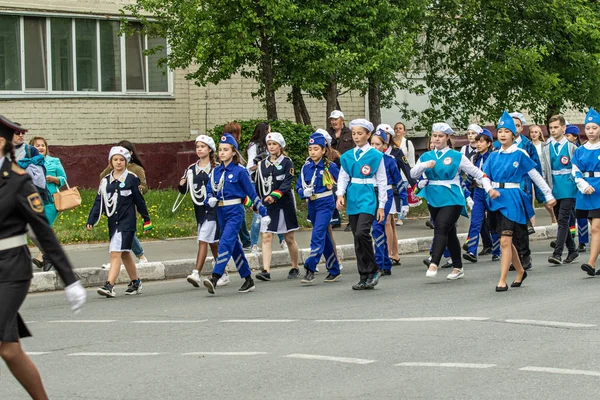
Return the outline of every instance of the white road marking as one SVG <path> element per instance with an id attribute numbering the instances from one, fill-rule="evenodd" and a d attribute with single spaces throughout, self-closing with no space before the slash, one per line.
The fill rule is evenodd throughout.
<path id="1" fill-rule="evenodd" d="M 376 360 L 372 360 L 355 358 L 337 357 L 320 355 L 300 354 L 291 354 L 289 355 L 283 356 L 287 358 L 307 359 L 327 361 L 356 364 L 362 364 L 360 365 L 368 364 L 376 362 Z"/>
<path id="2" fill-rule="evenodd" d="M 269 353 L 263 352 L 191 352 L 189 353 L 185 353 L 181 355 L 188 356 L 201 356 L 206 355 L 211 356 L 209 355 L 220 356 L 246 356 L 265 355 Z"/>
<path id="3" fill-rule="evenodd" d="M 514 324 L 534 325 L 539 326 L 553 327 L 576 328 L 589 328 L 597 326 L 593 324 L 570 323 L 566 322 L 548 321 L 534 320 L 518 319 L 514 319 L 516 320 L 510 319 L 512 320 L 506 320 L 506 322 Z"/>
<path id="4" fill-rule="evenodd" d="M 377 319 L 349 319 L 327 320 L 317 320 L 314 322 L 326 322 L 330 323 L 335 322 L 422 322 L 445 321 L 485 321 L 489 319 L 485 317 L 415 317 L 413 318 L 401 318 L 387 319 L 383 318 Z"/>
<path id="5" fill-rule="evenodd" d="M 200 323 L 208 321 L 206 320 L 140 320 L 138 321 L 133 321 L 130 323 L 143 324 L 177 324 L 196 323 Z"/>
<path id="6" fill-rule="evenodd" d="M 27 355 L 33 356 L 49 354 L 52 352 L 35 352 L 31 351 L 33 352 L 26 352 Z"/>
<path id="7" fill-rule="evenodd" d="M 554 368 L 540 367 L 529 366 L 518 369 L 524 371 L 540 372 L 544 372 L 558 374 L 578 375 L 593 376 L 598 377 L 600 376 L 600 372 L 594 371 L 581 370 L 565 369 Z"/>
<path id="8" fill-rule="evenodd" d="M 52 321 L 47 321 L 50 323 L 107 323 L 116 322 L 116 320 L 56 320 Z"/>
<path id="9" fill-rule="evenodd" d="M 82 352 L 78 353 L 72 353 L 67 356 L 78 356 L 101 357 L 126 357 L 147 356 L 154 356 L 159 355 L 162 353 L 147 352 L 131 353 L 101 352 Z"/>
<path id="10" fill-rule="evenodd" d="M 395 364 L 394 366 L 420 367 L 434 367 L 455 368 L 459 368 L 482 369 L 491 368 L 496 366 L 496 364 L 487 364 L 465 363 L 446 363 L 424 362 L 404 362 L 403 363 Z"/>
<path id="11" fill-rule="evenodd" d="M 225 323 L 288 323 L 297 321 L 298 320 L 288 319 L 233 319 L 229 320 L 222 320 L 218 322 Z"/>

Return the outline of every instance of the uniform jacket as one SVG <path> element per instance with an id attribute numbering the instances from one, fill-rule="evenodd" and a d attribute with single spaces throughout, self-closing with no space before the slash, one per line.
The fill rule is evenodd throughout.
<path id="1" fill-rule="evenodd" d="M 141 189 L 141 194 L 144 195 L 148 192 L 148 186 L 146 178 L 145 170 L 140 166 L 134 162 L 132 162 L 127 165 L 127 169 L 138 177 L 140 181 Z M 105 169 L 100 175 L 99 180 L 101 180 L 108 175 L 112 170 L 112 168 L 109 164 Z"/>
<path id="2" fill-rule="evenodd" d="M 294 171 L 292 159 L 282 154 L 276 161 L 272 162 L 267 158 L 259 163 L 260 170 L 263 180 L 271 180 L 271 191 L 268 193 L 263 193 L 263 184 L 259 182 L 258 175 L 255 183 L 257 194 L 264 200 L 265 197 L 270 196 L 276 201 L 271 205 L 265 204 L 267 208 L 277 207 L 279 205 L 294 203 L 292 188 L 293 174 Z"/>
<path id="3" fill-rule="evenodd" d="M 316 165 L 312 159 L 308 158 L 302 168 L 301 173 L 296 182 L 296 190 L 301 199 L 306 199 L 302 183 L 302 176 L 304 177 L 304 181 L 306 185 L 310 186 L 313 176 L 315 177 L 313 184 L 313 194 L 319 194 L 334 189 L 326 187 L 323 183 L 324 165 L 324 161 L 322 158 Z M 329 167 L 329 171 L 336 183 L 339 175 L 339 169 L 337 165 L 330 161 Z"/>
<path id="4" fill-rule="evenodd" d="M 553 184 L 551 163 L 550 156 L 550 146 L 552 146 L 555 141 L 550 141 L 542 143 L 541 159 L 542 175 L 551 189 L 553 188 L 554 184 Z M 572 160 L 573 155 L 578 146 L 572 143 L 567 140 L 568 151 L 570 160 Z"/>
<path id="5" fill-rule="evenodd" d="M 208 174 L 203 170 L 197 167 L 197 163 L 194 163 L 187 168 L 183 175 L 182 179 L 187 179 L 188 171 L 192 169 L 193 177 L 193 182 L 192 186 L 195 190 L 199 190 L 203 186 L 207 187 L 210 179 L 210 171 Z M 205 205 L 199 206 L 193 202 L 197 223 L 201 224 L 205 221 L 217 221 L 216 209 Z M 187 182 L 183 185 L 178 185 L 179 192 L 184 195 L 188 193 L 189 188 L 188 186 L 189 182 Z M 204 202 L 205 198 L 197 198 L 198 202 Z"/>
<path id="6" fill-rule="evenodd" d="M 67 286 L 77 281 L 71 265 L 47 221 L 42 200 L 26 171 L 4 159 L 0 171 L 0 240 L 26 233 L 28 223 L 43 249 L 44 254 L 48 257 Z M 31 255 L 26 245 L 14 248 L 0 251 L 0 282 L 10 282 L 32 279 Z"/>

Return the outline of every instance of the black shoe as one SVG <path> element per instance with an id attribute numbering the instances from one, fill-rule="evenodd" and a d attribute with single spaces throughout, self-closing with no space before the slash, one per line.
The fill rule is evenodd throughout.
<path id="1" fill-rule="evenodd" d="M 462 245 L 462 249 L 465 251 L 468 251 L 468 241 L 466 242 Z"/>
<path id="2" fill-rule="evenodd" d="M 586 251 L 586 244 L 582 243 L 580 243 L 577 249 L 578 252 L 581 253 L 585 253 Z"/>
<path id="3" fill-rule="evenodd" d="M 527 225 L 528 234 L 531 235 L 535 234 L 535 229 L 531 222 L 531 220 L 528 220 L 526 225 Z"/>
<path id="4" fill-rule="evenodd" d="M 217 286 L 218 277 L 215 281 L 215 277 L 214 276 L 209 279 L 205 279 L 203 280 L 203 284 L 207 289 L 210 294 L 215 294 L 215 290 Z"/>
<path id="5" fill-rule="evenodd" d="M 111 284 L 107 281 L 104 286 L 101 287 L 97 289 L 97 293 L 108 298 L 114 298 L 116 294 L 115 295 L 114 289 L 114 285 Z"/>
<path id="6" fill-rule="evenodd" d="M 142 281 L 139 279 L 135 280 L 131 280 L 128 286 L 128 287 L 125 292 L 126 295 L 133 295 L 140 294 L 142 290 Z"/>
<path id="7" fill-rule="evenodd" d="M 248 277 L 247 277 L 243 284 L 238 291 L 238 292 L 242 293 L 246 293 L 252 291 L 254 291 L 255 287 L 255 285 L 253 280 L 250 276 Z"/>
<path id="8" fill-rule="evenodd" d="M 439 268 L 452 268 L 454 267 L 452 262 L 450 260 L 448 261 Z"/>
<path id="9" fill-rule="evenodd" d="M 578 251 L 572 251 L 574 252 L 569 252 L 567 256 L 564 261 L 564 263 L 568 264 L 573 262 L 573 261 L 579 257 L 579 255 Z"/>
<path id="10" fill-rule="evenodd" d="M 370 288 L 374 288 L 378 283 L 379 279 L 381 275 L 381 271 L 379 270 L 372 275 L 370 275 L 367 281 L 367 286 Z"/>
<path id="11" fill-rule="evenodd" d="M 468 252 L 463 254 L 463 259 L 464 259 L 473 263 L 476 263 L 478 260 L 476 255 L 472 253 Z"/>
<path id="12" fill-rule="evenodd" d="M 527 271 L 524 271 L 524 273 L 520 282 L 513 281 L 511 285 L 511 287 L 521 287 L 521 286 L 523 282 L 527 277 Z"/>
<path id="13" fill-rule="evenodd" d="M 490 260 L 494 261 L 498 261 L 500 260 L 500 256 L 496 255 L 492 255 L 492 259 Z"/>
<path id="14" fill-rule="evenodd" d="M 552 248 L 556 248 L 556 240 L 555 242 L 554 240 L 550 242 L 550 247 Z"/>
<path id="15" fill-rule="evenodd" d="M 478 255 L 481 256 L 488 255 L 492 253 L 492 248 L 490 247 L 484 247 Z"/>
<path id="16" fill-rule="evenodd" d="M 54 266 L 50 261 L 46 261 L 43 263 L 42 270 L 45 272 L 47 272 L 51 270 Z"/>
<path id="17" fill-rule="evenodd" d="M 431 228 L 429 229 L 434 229 L 435 227 L 432 221 L 431 220 L 427 220 L 425 223 L 425 226 Z"/>
<path id="18" fill-rule="evenodd" d="M 333 275 L 329 273 L 325 279 L 324 278 L 324 283 L 331 283 L 335 282 L 339 280 L 341 276 L 341 273 L 337 275 Z"/>
<path id="19" fill-rule="evenodd" d="M 383 276 L 388 276 L 392 275 L 392 271 L 390 270 L 383 270 L 381 271 Z"/>
<path id="20" fill-rule="evenodd" d="M 264 270 L 263 270 L 259 273 L 255 275 L 256 279 L 263 281 L 270 281 L 271 279 L 270 273 Z"/>
<path id="21" fill-rule="evenodd" d="M 522 267 L 526 270 L 528 270 L 532 269 L 532 261 L 531 256 L 528 256 L 521 258 Z"/>
<path id="22" fill-rule="evenodd" d="M 390 257 L 390 261 L 391 260 L 393 265 L 401 265 L 400 258 L 396 259 Z"/>
<path id="23" fill-rule="evenodd" d="M 514 271 L 516 270 L 513 264 L 511 262 L 509 269 L 509 271 Z"/>
<path id="24" fill-rule="evenodd" d="M 299 269 L 297 268 L 291 268 L 288 274 L 287 279 L 294 279 L 298 277 L 299 275 Z"/>
<path id="25" fill-rule="evenodd" d="M 37 268 L 42 269 L 44 264 L 43 261 L 41 261 L 35 258 L 32 258 L 32 262 Z"/>
<path id="26" fill-rule="evenodd" d="M 350 224 L 347 224 L 346 228 L 343 230 L 346 232 L 350 232 L 352 229 Z"/>
<path id="27" fill-rule="evenodd" d="M 549 257 L 548 260 L 549 263 L 558 265 L 562 264 L 562 259 L 560 255 L 553 255 Z"/>
<path id="28" fill-rule="evenodd" d="M 314 272 L 308 269 L 306 269 L 306 272 L 304 278 L 301 279 L 301 283 L 306 284 L 313 284 L 314 282 Z"/>
<path id="29" fill-rule="evenodd" d="M 428 269 L 431 263 L 431 257 L 425 259 L 423 259 L 423 263 Z"/>
<path id="30" fill-rule="evenodd" d="M 508 290 L 508 285 L 503 287 L 497 286 L 496 285 L 495 291 L 498 292 L 503 292 Z"/>
<path id="31" fill-rule="evenodd" d="M 585 263 L 581 265 L 581 269 L 586 272 L 589 276 L 595 276 L 596 272 L 594 268 L 590 265 L 586 263 Z"/>
<path id="32" fill-rule="evenodd" d="M 361 281 L 354 285 L 352 287 L 353 290 L 364 290 L 369 289 L 369 288 L 366 281 L 361 280 Z"/>

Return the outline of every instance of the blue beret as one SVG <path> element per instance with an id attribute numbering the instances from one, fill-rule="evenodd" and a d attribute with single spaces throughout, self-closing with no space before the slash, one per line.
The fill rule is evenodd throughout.
<path id="1" fill-rule="evenodd" d="M 322 147 L 326 147 L 326 141 L 324 135 L 320 133 L 316 132 L 309 137 L 308 145 L 318 145 Z"/>
<path id="2" fill-rule="evenodd" d="M 516 126 L 514 122 L 513 117 L 505 110 L 500 118 L 498 122 L 497 129 L 505 128 L 510 130 L 513 134 L 515 137 L 516 133 Z"/>
<path id="3" fill-rule="evenodd" d="M 381 129 L 377 129 L 373 134 L 373 136 L 377 136 L 380 137 L 383 142 L 384 143 L 388 144 L 388 135 L 385 130 L 380 128 Z"/>
<path id="4" fill-rule="evenodd" d="M 595 123 L 600 126 L 600 115 L 597 111 L 592 108 L 590 108 L 585 118 L 585 124 L 591 123 Z"/>
<path id="5" fill-rule="evenodd" d="M 487 136 L 492 142 L 494 141 L 492 133 L 487 129 L 483 128 L 482 127 L 482 132 L 481 130 L 480 135 Z"/>
<path id="6" fill-rule="evenodd" d="M 580 134 L 580 130 L 577 126 L 570 124 L 566 126 L 566 129 L 565 134 L 569 134 L 577 136 Z"/>
<path id="7" fill-rule="evenodd" d="M 233 136 L 229 133 L 224 133 L 221 138 L 220 140 L 220 144 L 228 144 L 233 145 L 236 150 L 239 150 L 238 144 L 237 143 Z"/>

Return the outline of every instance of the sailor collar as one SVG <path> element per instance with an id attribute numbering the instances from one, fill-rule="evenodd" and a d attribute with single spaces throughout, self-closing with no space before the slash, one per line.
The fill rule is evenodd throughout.
<path id="1" fill-rule="evenodd" d="M 273 162 L 270 161 L 269 156 L 266 160 L 265 158 L 265 165 L 266 167 L 270 167 L 272 165 L 277 166 L 281 164 L 285 156 L 282 154 Z"/>
<path id="2" fill-rule="evenodd" d="M 109 183 L 113 183 L 116 180 L 117 180 L 120 182 L 125 182 L 126 179 L 129 173 L 128 169 L 125 169 L 125 170 L 121 176 L 117 179 L 114 178 L 113 175 L 114 169 L 110 174 L 109 179 Z"/>

